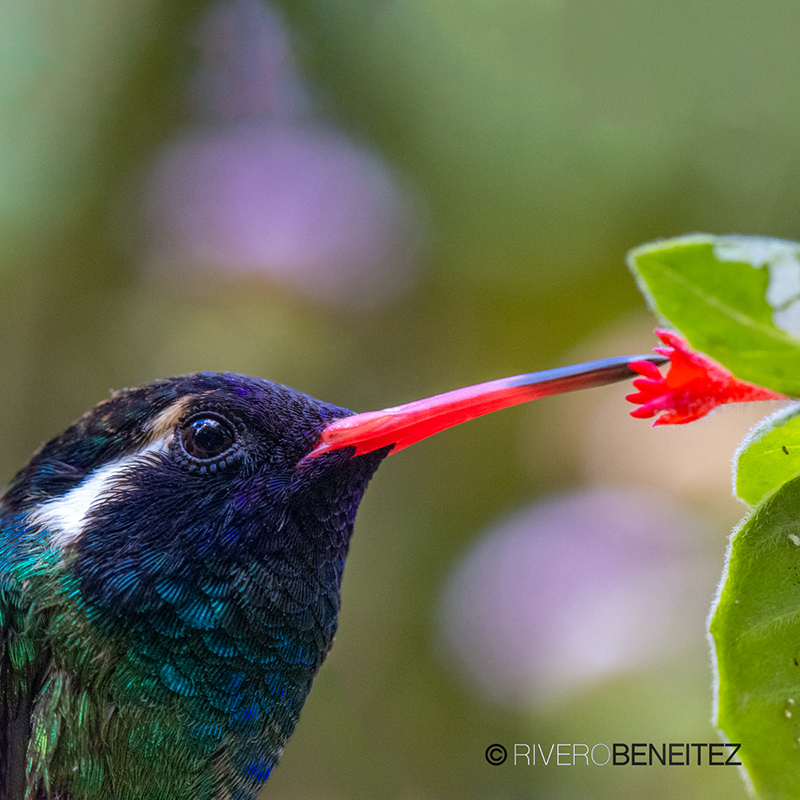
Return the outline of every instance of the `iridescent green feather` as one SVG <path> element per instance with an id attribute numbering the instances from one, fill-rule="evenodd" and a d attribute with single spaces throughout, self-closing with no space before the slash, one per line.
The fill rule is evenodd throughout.
<path id="1" fill-rule="evenodd" d="M 69 675 L 58 669 L 49 675 L 34 702 L 31 717 L 31 733 L 27 751 L 26 768 L 26 800 L 32 800 L 41 785 L 47 793 L 51 790 L 50 768 L 62 728 L 68 722 L 71 696 Z"/>
<path id="2" fill-rule="evenodd" d="M 31 714 L 48 655 L 41 618 L 36 614 L 27 583 L 19 581 L 5 571 L 0 576 L 0 701 L 0 797 L 16 800 L 23 797 L 28 785 L 26 763 Z"/>

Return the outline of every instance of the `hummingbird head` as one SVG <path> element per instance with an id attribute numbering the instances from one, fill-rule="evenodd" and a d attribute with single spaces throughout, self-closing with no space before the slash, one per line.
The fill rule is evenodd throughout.
<path id="1" fill-rule="evenodd" d="M 118 609 L 146 610 L 166 576 L 187 584 L 212 562 L 221 575 L 226 565 L 269 559 L 272 567 L 282 561 L 313 569 L 333 565 L 337 590 L 357 508 L 368 481 L 384 457 L 434 433 L 488 412 L 540 397 L 625 379 L 633 374 L 628 365 L 634 359 L 662 362 L 662 357 L 645 356 L 613 359 L 493 381 L 380 411 L 357 414 L 272 382 L 232 373 L 201 373 L 168 379 L 116 392 L 39 450 L 2 495 L 2 516 L 25 519 L 25 529 L 38 532 L 50 549 L 63 553 L 80 581 L 81 597 Z"/>
<path id="2" fill-rule="evenodd" d="M 5 515 L 26 514 L 27 525 L 45 532 L 50 546 L 66 553 L 80 581 L 82 597 L 115 607 L 145 608 L 159 580 L 168 575 L 184 581 L 194 577 L 200 563 L 241 563 L 257 558 L 284 558 L 319 567 L 322 562 L 336 565 L 339 579 L 357 506 L 368 481 L 389 448 L 355 458 L 345 449 L 319 459 L 303 459 L 318 444 L 322 431 L 333 421 L 353 413 L 273 382 L 230 373 L 201 373 L 161 381 L 116 392 L 43 447 L 16 476 L 2 498 Z"/>

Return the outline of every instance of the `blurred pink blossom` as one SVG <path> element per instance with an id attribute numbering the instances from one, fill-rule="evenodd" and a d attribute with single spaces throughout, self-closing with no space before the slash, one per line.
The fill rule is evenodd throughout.
<path id="1" fill-rule="evenodd" d="M 487 531 L 465 555 L 447 582 L 442 597 L 439 631 L 450 653 L 480 693 L 498 702 L 521 705 L 562 700 L 597 681 L 666 658 L 688 641 L 702 639 L 715 583 L 714 560 L 703 553 L 702 523 L 659 494 L 621 489 L 576 493 L 530 505 Z"/>
<path id="2" fill-rule="evenodd" d="M 196 33 L 200 57 L 191 90 L 197 118 L 207 122 L 181 133 L 158 154 L 150 165 L 142 199 L 144 228 L 143 259 L 152 274 L 172 280 L 202 282 L 248 275 L 267 279 L 322 302 L 355 307 L 391 299 L 407 289 L 413 281 L 422 239 L 421 212 L 409 189 L 400 182 L 377 152 L 357 143 L 335 127 L 311 118 L 311 97 L 292 60 L 286 26 L 277 10 L 256 0 L 220 0 L 208 9 Z"/>

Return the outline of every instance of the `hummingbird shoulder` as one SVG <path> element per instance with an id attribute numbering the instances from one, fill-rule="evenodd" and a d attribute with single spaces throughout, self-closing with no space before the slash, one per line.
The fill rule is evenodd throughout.
<path id="1" fill-rule="evenodd" d="M 208 373 L 167 380 L 115 394 L 38 451 L 1 497 L 0 519 L 0 797 L 133 800 L 251 798 L 268 777 L 296 723 L 312 681 L 330 647 L 336 627 L 342 571 L 358 502 L 385 450 L 354 459 L 345 451 L 302 461 L 328 423 L 351 413 L 273 383 L 237 375 Z"/>

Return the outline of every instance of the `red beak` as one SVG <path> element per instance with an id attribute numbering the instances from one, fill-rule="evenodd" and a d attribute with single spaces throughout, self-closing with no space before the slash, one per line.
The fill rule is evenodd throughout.
<path id="1" fill-rule="evenodd" d="M 345 447 L 355 447 L 354 455 L 361 455 L 391 445 L 393 453 L 445 429 L 494 411 L 543 397 L 622 381 L 639 375 L 629 368 L 630 362 L 647 361 L 659 365 L 669 360 L 663 356 L 646 355 L 607 359 L 496 380 L 464 388 L 383 410 L 357 414 L 336 420 L 323 430 L 318 444 L 306 457 L 314 457 Z"/>

